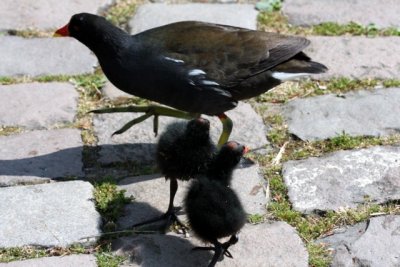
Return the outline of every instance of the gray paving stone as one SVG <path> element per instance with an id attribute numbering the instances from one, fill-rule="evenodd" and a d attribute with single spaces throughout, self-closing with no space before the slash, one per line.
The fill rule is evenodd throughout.
<path id="1" fill-rule="evenodd" d="M 78 93 L 71 84 L 54 82 L 52 83 L 34 83 L 24 84 L 0 85 L 0 112 L 2 115 L 0 118 L 0 125 L 15 126 L 21 126 L 30 129 L 39 129 L 51 127 L 57 124 L 68 123 L 72 123 L 77 109 Z"/>
<path id="2" fill-rule="evenodd" d="M 337 266 L 350 267 L 355 266 L 360 267 L 362 266 L 377 267 L 385 266 L 390 267 L 395 267 L 400 266 L 400 256 L 398 252 L 400 251 L 400 215 L 388 215 L 379 217 L 371 218 L 368 222 L 363 222 L 350 227 L 346 229 L 338 229 L 334 235 L 318 240 L 317 243 L 324 243 L 334 249 L 334 253 L 332 266 Z"/>
<path id="3" fill-rule="evenodd" d="M 239 234 L 239 242 L 228 249 L 233 254 L 233 259 L 225 257 L 223 261 L 217 263 L 217 266 L 235 267 L 252 266 L 278 266 L 297 267 L 308 266 L 308 255 L 304 245 L 294 229 L 286 223 L 282 222 L 274 222 L 255 225 L 246 224 Z M 195 246 L 204 246 L 204 244 L 193 237 L 186 239 L 171 233 L 167 235 L 141 235 L 121 238 L 114 242 L 113 247 L 117 255 L 122 255 L 129 256 L 131 261 L 121 266 L 143 266 L 152 267 L 161 266 L 168 267 L 207 266 L 212 257 L 212 253 L 207 251 L 190 251 Z"/>
<path id="4" fill-rule="evenodd" d="M 324 64 L 330 69 L 326 73 L 318 75 L 313 75 L 313 79 L 329 79 L 335 77 L 345 77 L 362 79 L 363 78 L 395 79 L 400 76 L 400 63 L 395 55 L 400 54 L 400 38 L 396 37 L 379 37 L 373 38 L 358 36 L 347 37 L 341 36 L 336 37 L 312 36 L 308 37 L 312 44 L 304 51 L 316 61 Z"/>
<path id="5" fill-rule="evenodd" d="M 97 62 L 95 56 L 91 54 L 90 50 L 72 38 L 32 38 L 28 39 L 14 36 L 0 36 L 0 57 L 2 61 L 0 65 L 0 76 L 22 76 L 59 75 L 61 74 L 68 75 L 92 73 Z"/>
<path id="6" fill-rule="evenodd" d="M 339 96 L 333 94 L 299 99 L 289 102 L 284 108 L 284 115 L 287 121 L 289 132 L 304 140 L 320 140 L 334 137 L 344 133 L 354 136 L 386 136 L 400 132 L 400 121 L 398 115 L 400 112 L 399 100 L 400 102 L 400 88 L 391 88 L 389 89 L 381 89 L 352 92 Z"/>
<path id="7" fill-rule="evenodd" d="M 130 97 L 133 95 L 130 95 L 120 90 L 114 86 L 111 82 L 107 81 L 105 85 L 101 88 L 102 95 L 110 99 L 115 99 L 121 97 Z"/>
<path id="8" fill-rule="evenodd" d="M 158 140 L 154 135 L 153 130 L 153 120 L 149 119 L 133 127 L 121 135 L 111 136 L 113 132 L 121 128 L 124 124 L 141 115 L 135 114 L 129 114 L 118 113 L 114 114 L 107 114 L 95 115 L 94 120 L 94 128 L 99 140 L 98 144 L 101 148 L 99 161 L 106 164 L 113 162 L 135 161 L 145 163 L 150 163 L 154 162 L 155 145 Z M 262 118 L 253 110 L 249 104 L 244 103 L 240 103 L 238 107 L 226 113 L 233 121 L 234 125 L 230 140 L 234 140 L 244 144 L 261 153 L 268 144 L 266 137 L 268 129 L 264 124 Z M 214 117 L 204 116 L 211 121 L 211 134 L 216 143 L 222 130 L 222 125 L 218 119 Z M 165 129 L 165 126 L 175 120 L 171 118 L 160 117 L 159 134 Z"/>
<path id="9" fill-rule="evenodd" d="M 140 176 L 127 178 L 119 182 L 119 188 L 127 191 L 124 195 L 134 197 L 135 201 L 127 206 L 123 216 L 119 219 L 118 223 L 121 228 L 126 228 L 132 225 L 162 214 L 167 210 L 169 197 L 169 180 L 167 183 L 160 173 L 155 175 Z M 238 195 L 244 207 L 245 211 L 249 214 L 265 214 L 269 195 L 268 184 L 260 174 L 259 165 L 244 163 L 241 167 L 235 170 L 232 182 L 232 187 Z M 183 207 L 183 199 L 191 182 L 185 182 L 179 181 L 179 188 L 174 201 L 176 207 Z M 184 211 L 182 213 L 181 219 L 185 221 Z"/>
<path id="10" fill-rule="evenodd" d="M 45 257 L 41 258 L 10 262 L 8 263 L 0 263 L 0 267 L 39 267 L 37 266 L 44 267 L 55 267 L 53 266 L 62 267 L 76 267 L 80 266 L 89 267 L 97 267 L 96 261 L 96 257 L 93 255 L 86 255 L 82 254 L 80 255 L 73 255 L 58 257 Z"/>
<path id="11" fill-rule="evenodd" d="M 35 183 L 42 183 L 47 182 L 52 178 L 76 176 L 80 177 L 84 177 L 82 159 L 82 143 L 79 130 L 73 129 L 62 129 L 58 130 L 36 131 L 13 135 L 0 137 L 0 186 L 8 186 L 20 184 Z"/>
<path id="12" fill-rule="evenodd" d="M 132 33 L 137 33 L 148 29 L 175 22 L 189 20 L 195 20 L 221 24 L 230 25 L 252 29 L 256 29 L 257 14 L 258 14 L 253 5 L 245 4 L 236 4 L 232 5 L 220 4 L 212 4 L 194 3 L 190 4 L 170 5 L 161 3 L 159 4 L 145 4 L 140 6 L 137 10 L 135 15 L 129 23 Z"/>
<path id="13" fill-rule="evenodd" d="M 12 247 L 29 245 L 48 246 L 67 246 L 74 243 L 93 244 L 96 238 L 87 240 L 85 237 L 100 235 L 100 228 L 101 218 L 96 210 L 93 200 L 93 187 L 90 183 L 81 181 L 71 181 L 69 182 L 64 182 L 35 185 L 10 187 L 0 188 L 0 236 L 0 247 Z"/>
<path id="14" fill-rule="evenodd" d="M 12 0 L 2 0 L 0 3 L 0 30 L 36 28 L 39 29 L 51 29 L 58 28 L 66 24 L 73 14 L 83 12 L 96 13 L 101 9 L 112 3 L 112 0 L 93 0 L 89 1 L 81 0 L 68 1 L 48 0 L 39 0 L 35 1 L 25 0 L 20 0 L 16 1 Z"/>
<path id="15" fill-rule="evenodd" d="M 324 22 L 335 22 L 341 24 L 345 24 L 352 21 L 360 24 L 367 25 L 373 23 L 379 27 L 400 27 L 400 19 L 398 15 L 400 12 L 400 7 L 397 0 L 386 0 L 384 3 L 379 0 L 315 0 L 311 1 L 305 0 L 285 0 L 283 3 L 283 12 L 288 18 L 290 24 L 297 25 L 306 26 L 323 23 Z"/>
<path id="16" fill-rule="evenodd" d="M 376 203 L 384 203 L 391 200 L 400 200 L 400 146 L 377 146 L 372 148 L 348 151 L 341 151 L 329 154 L 323 157 L 316 158 L 314 157 L 303 160 L 284 162 L 283 171 L 284 180 L 288 188 L 288 194 L 294 209 L 302 212 L 307 213 L 317 210 L 339 210 L 342 208 L 354 208 L 367 200 Z"/>

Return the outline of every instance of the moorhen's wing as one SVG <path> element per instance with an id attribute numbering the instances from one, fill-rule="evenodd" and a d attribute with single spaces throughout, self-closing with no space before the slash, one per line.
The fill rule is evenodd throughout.
<path id="1" fill-rule="evenodd" d="M 253 76 L 270 69 L 289 59 L 303 50 L 310 42 L 306 39 L 302 37 L 281 35 L 281 34 L 249 30 L 236 27 L 191 21 L 170 24 L 141 33 L 150 43 L 153 42 L 162 47 L 167 57 L 181 61 L 188 70 L 201 70 L 205 78 L 210 81 L 217 83 L 223 88 L 233 87 L 242 81 Z"/>

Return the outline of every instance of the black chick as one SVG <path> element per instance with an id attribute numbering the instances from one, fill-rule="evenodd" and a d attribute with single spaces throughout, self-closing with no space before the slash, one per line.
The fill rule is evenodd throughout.
<path id="1" fill-rule="evenodd" d="M 167 126 L 166 130 L 161 135 L 158 142 L 156 155 L 157 163 L 161 171 L 165 176 L 165 178 L 170 180 L 170 196 L 168 208 L 165 214 L 160 217 L 151 219 L 131 226 L 136 227 L 166 219 L 168 220 L 167 226 L 175 221 L 183 227 L 185 226 L 177 219 L 173 203 L 178 186 L 177 180 L 188 180 L 206 172 L 209 163 L 216 149 L 216 148 L 209 135 L 210 123 L 207 119 L 202 118 L 199 118 L 188 121 L 175 122 Z"/>
<path id="2" fill-rule="evenodd" d="M 229 246 L 236 243 L 238 239 L 235 234 L 242 228 L 246 221 L 246 214 L 239 199 L 233 190 L 229 187 L 232 176 L 232 172 L 239 162 L 243 154 L 247 152 L 247 148 L 235 142 L 231 141 L 222 146 L 220 151 L 211 162 L 206 176 L 201 177 L 192 183 L 185 198 L 185 207 L 191 228 L 198 237 L 204 241 L 212 243 L 215 247 L 198 247 L 194 249 L 207 250 L 215 250 L 215 253 L 208 267 L 214 266 L 222 254 L 232 257 L 228 250 Z M 229 236 L 231 236 L 230 240 L 224 243 L 220 243 L 217 239 Z"/>

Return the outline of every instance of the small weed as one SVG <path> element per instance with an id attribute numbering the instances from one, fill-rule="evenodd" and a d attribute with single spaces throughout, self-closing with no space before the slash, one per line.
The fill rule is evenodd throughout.
<path id="1" fill-rule="evenodd" d="M 124 194 L 125 190 L 118 190 L 118 189 L 114 181 L 110 177 L 101 182 L 95 184 L 94 187 L 95 187 L 94 194 L 97 209 L 102 216 L 105 221 L 105 225 L 110 225 L 114 223 L 118 218 L 121 214 L 124 206 L 132 201 L 132 198 L 127 198 Z M 109 230 L 114 230 L 112 229 L 106 229 Z"/>
<path id="2" fill-rule="evenodd" d="M 264 215 L 258 214 L 251 214 L 249 215 L 248 216 L 248 222 L 252 224 L 258 224 L 264 222 L 265 218 Z"/>
<path id="3" fill-rule="evenodd" d="M 126 29 L 130 18 L 131 18 L 136 10 L 138 2 L 137 0 L 116 0 L 113 5 L 110 6 L 107 11 L 103 14 L 106 18 L 108 20 L 115 25 Z"/>
<path id="4" fill-rule="evenodd" d="M 14 126 L 0 126 L 0 136 L 6 136 L 22 132 L 23 130 L 22 128 Z"/>
<path id="5" fill-rule="evenodd" d="M 121 265 L 119 264 L 122 264 L 126 258 L 121 256 L 119 256 L 112 254 L 111 246 L 109 243 L 108 245 L 101 247 L 98 252 L 97 251 L 95 255 L 97 259 L 97 263 L 98 267 L 117 267 Z"/>

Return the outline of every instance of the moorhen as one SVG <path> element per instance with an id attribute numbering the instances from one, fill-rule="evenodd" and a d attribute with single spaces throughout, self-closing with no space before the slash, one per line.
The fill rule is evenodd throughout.
<path id="1" fill-rule="evenodd" d="M 127 93 L 160 103 L 174 108 L 152 105 L 153 106 L 124 107 L 98 110 L 93 112 L 101 113 L 122 112 L 146 112 L 141 117 L 129 122 L 116 133 L 122 133 L 132 126 L 154 115 L 155 119 L 155 132 L 159 115 L 178 117 L 188 119 L 196 117 L 200 114 L 217 115 L 223 124 L 223 131 L 218 142 L 219 146 L 227 141 L 232 128 L 232 121 L 223 113 L 235 107 L 239 100 L 247 99 L 261 94 L 285 81 L 301 76 L 326 72 L 327 68 L 323 65 L 313 61 L 302 51 L 310 44 L 310 40 L 297 36 L 287 36 L 276 33 L 257 31 L 230 26 L 194 21 L 187 21 L 174 23 L 155 28 L 132 35 L 115 26 L 102 17 L 86 13 L 74 14 L 68 24 L 56 31 L 54 36 L 70 36 L 75 38 L 95 53 L 106 77 L 118 88 Z"/>
<path id="2" fill-rule="evenodd" d="M 162 216 L 139 223 L 132 226 L 133 228 L 147 224 L 153 223 L 157 221 L 167 219 L 167 228 L 172 222 L 177 222 L 183 229 L 184 226 L 178 219 L 175 213 L 175 209 L 173 204 L 175 195 L 177 191 L 178 185 L 177 180 L 182 180 L 186 181 L 206 172 L 209 163 L 216 151 L 216 146 L 212 141 L 209 134 L 210 128 L 210 122 L 206 119 L 202 118 L 198 118 L 188 121 L 180 121 L 169 124 L 164 132 L 160 136 L 157 146 L 156 156 L 157 164 L 161 171 L 165 176 L 165 178 L 170 180 L 170 197 L 167 212 Z"/>
<path id="3" fill-rule="evenodd" d="M 197 236 L 204 241 L 212 243 L 215 247 L 197 247 L 193 249 L 210 250 L 214 250 L 215 253 L 208 267 L 214 266 L 218 260 L 223 255 L 232 256 L 228 250 L 229 246 L 235 244 L 238 240 L 236 234 L 242 228 L 246 221 L 246 214 L 239 199 L 233 190 L 229 187 L 232 176 L 232 172 L 239 162 L 243 154 L 247 152 L 247 148 L 233 141 L 224 144 L 221 149 L 211 163 L 206 176 L 200 177 L 193 182 L 190 187 L 184 201 L 189 223 L 192 229 Z M 226 243 L 220 243 L 217 239 L 229 236 L 232 236 Z"/>

